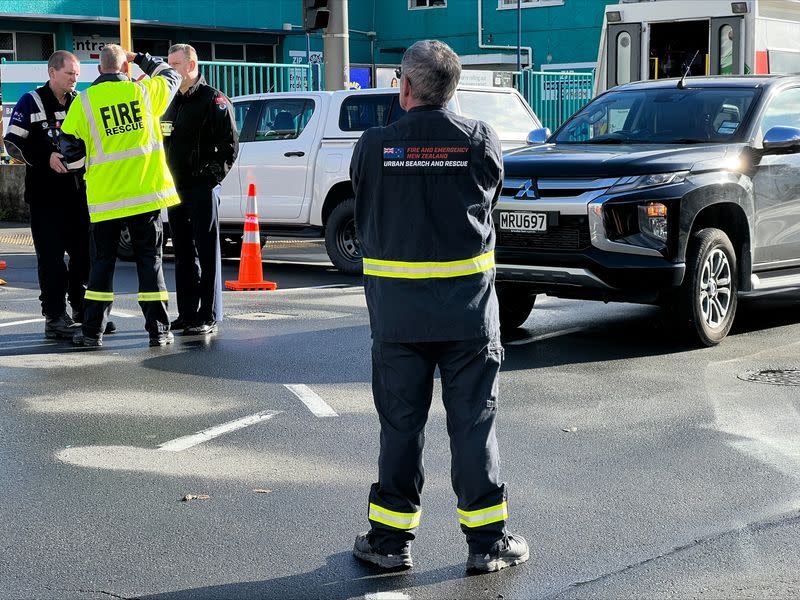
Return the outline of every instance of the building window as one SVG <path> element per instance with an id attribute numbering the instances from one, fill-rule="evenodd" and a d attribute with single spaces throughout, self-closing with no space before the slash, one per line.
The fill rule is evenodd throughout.
<path id="1" fill-rule="evenodd" d="M 152 56 L 161 57 L 166 57 L 171 46 L 171 40 L 155 39 L 147 39 L 133 38 L 133 47 L 136 52 L 148 53 Z"/>
<path id="2" fill-rule="evenodd" d="M 447 4 L 447 0 L 409 0 L 409 10 L 421 9 L 436 8 L 446 8 Z"/>
<path id="3" fill-rule="evenodd" d="M 47 61 L 55 49 L 55 42 L 54 35 L 49 33 L 7 32 L 0 32 L 0 58 L 4 58 L 8 60 L 27 61 Z"/>
<path id="4" fill-rule="evenodd" d="M 520 0 L 521 8 L 530 8 L 554 6 L 559 6 L 564 4 L 565 0 Z M 498 10 L 516 9 L 518 4 L 517 0 L 498 0 Z"/>
<path id="5" fill-rule="evenodd" d="M 254 44 L 242 44 L 213 42 L 191 41 L 190 45 L 194 47 L 200 61 L 235 62 L 266 63 L 274 63 L 276 56 L 274 45 Z"/>

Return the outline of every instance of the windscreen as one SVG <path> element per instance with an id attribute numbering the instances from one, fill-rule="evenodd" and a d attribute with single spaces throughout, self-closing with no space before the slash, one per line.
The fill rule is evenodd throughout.
<path id="1" fill-rule="evenodd" d="M 760 91 L 753 88 L 698 88 L 680 89 L 676 88 L 664 88 L 612 91 L 596 99 L 564 124 L 550 141 L 558 143 L 585 143 L 608 144 L 647 143 L 658 144 L 683 143 L 722 143 L 740 140 L 751 108 Z"/>
<path id="2" fill-rule="evenodd" d="M 514 94 L 497 92 L 475 91 L 462 90 L 457 92 L 458 100 L 462 114 L 469 118 L 483 121 L 491 125 L 501 140 L 511 140 L 524 139 L 530 131 L 540 126 L 525 107 L 522 100 Z"/>

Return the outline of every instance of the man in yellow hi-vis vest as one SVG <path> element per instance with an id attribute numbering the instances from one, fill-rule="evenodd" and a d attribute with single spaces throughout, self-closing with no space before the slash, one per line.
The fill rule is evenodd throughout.
<path id="1" fill-rule="evenodd" d="M 166 163 L 159 121 L 180 85 L 182 77 L 164 61 L 145 54 L 126 53 L 119 45 L 104 46 L 100 54 L 99 77 L 73 103 L 61 128 L 62 133 L 60 145 L 67 169 L 86 168 L 87 199 L 91 223 L 91 269 L 85 297 L 83 330 L 72 339 L 77 346 L 102 347 L 102 336 L 113 302 L 113 277 L 121 228 L 127 224 L 136 258 L 139 287 L 138 299 L 144 315 L 151 346 L 162 346 L 173 342 L 167 310 L 168 295 L 162 271 L 162 251 L 163 231 L 160 210 L 180 202 Z M 127 74 L 129 61 L 135 62 L 151 79 L 131 82 Z"/>

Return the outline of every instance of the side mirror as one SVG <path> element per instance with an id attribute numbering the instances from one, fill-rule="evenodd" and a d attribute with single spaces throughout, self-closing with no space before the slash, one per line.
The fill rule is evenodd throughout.
<path id="1" fill-rule="evenodd" d="M 778 153 L 784 151 L 800 151 L 800 129 L 794 127 L 782 126 L 776 126 L 768 130 L 763 141 L 763 148 L 766 153 Z"/>
<path id="2" fill-rule="evenodd" d="M 537 145 L 544 144 L 550 136 L 551 132 L 549 128 L 540 128 L 531 131 L 527 136 L 526 141 L 527 145 Z M 800 131 L 797 132 L 800 134 Z"/>

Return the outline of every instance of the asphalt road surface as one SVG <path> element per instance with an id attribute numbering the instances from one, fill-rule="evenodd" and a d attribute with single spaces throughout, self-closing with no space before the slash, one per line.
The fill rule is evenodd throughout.
<path id="1" fill-rule="evenodd" d="M 449 478 L 448 444 L 442 403 L 434 401 L 427 433 L 425 489 L 422 524 L 412 550 L 416 567 L 407 573 L 386 574 L 357 562 L 350 553 L 356 532 L 366 529 L 367 490 L 377 474 L 378 424 L 370 393 L 370 333 L 360 279 L 335 273 L 318 243 L 272 245 L 265 250 L 265 275 L 280 284 L 277 292 L 224 292 L 225 318 L 219 334 L 208 339 L 178 336 L 173 347 L 149 348 L 137 302 L 134 265 L 118 263 L 113 317 L 120 330 L 95 351 L 43 338 L 33 250 L 6 230 L 0 237 L 0 258 L 8 261 L 0 291 L 0 598 L 196 600 L 225 599 L 340 599 L 795 598 L 800 596 L 800 342 L 800 294 L 743 303 L 733 334 L 717 348 L 692 350 L 680 345 L 655 308 L 540 298 L 525 328 L 506 338 L 498 424 L 503 476 L 510 491 L 510 528 L 529 539 L 531 561 L 496 574 L 469 576 Z M 238 261 L 225 261 L 225 278 L 235 278 Z M 175 289 L 171 262 L 166 263 L 168 287 Z M 209 496 L 184 502 L 185 495 Z"/>

